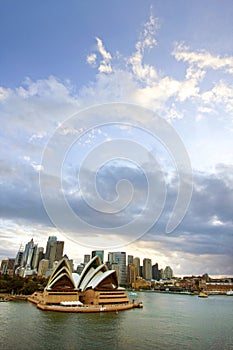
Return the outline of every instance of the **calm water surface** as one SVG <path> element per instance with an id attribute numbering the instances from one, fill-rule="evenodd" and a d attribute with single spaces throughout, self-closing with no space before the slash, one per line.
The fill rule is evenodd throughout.
<path id="1" fill-rule="evenodd" d="M 144 308 L 116 313 L 85 314 L 59 313 L 38 310 L 34 304 L 23 302 L 14 302 L 0 303 L 0 350 L 27 349 L 41 349 L 45 350 L 74 349 L 103 349 L 107 350 L 122 349 L 159 349 L 191 349 L 195 350 L 204 349 L 212 350 L 233 349 L 233 297 L 221 296 L 212 296 L 206 299 L 201 299 L 196 296 L 159 294 L 151 292 L 140 292 L 136 300 L 143 301 Z"/>

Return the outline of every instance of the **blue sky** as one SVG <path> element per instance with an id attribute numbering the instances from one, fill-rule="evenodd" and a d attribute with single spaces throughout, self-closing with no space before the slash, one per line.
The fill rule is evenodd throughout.
<path id="1" fill-rule="evenodd" d="M 33 237 L 43 246 L 50 234 L 66 240 L 66 253 L 76 261 L 81 261 L 83 254 L 96 247 L 105 247 L 106 251 L 120 249 L 141 257 L 150 257 L 162 267 L 171 264 L 176 274 L 203 273 L 232 275 L 232 234 L 233 230 L 232 219 L 233 197 L 232 193 L 233 73 L 233 6 L 231 0 L 217 1 L 102 1 L 95 4 L 91 1 L 48 1 L 44 4 L 34 1 L 10 1 L 0 2 L 0 140 L 0 237 L 1 241 L 0 258 L 14 256 L 21 242 L 25 243 Z M 188 192 L 187 182 L 193 189 L 190 204 L 186 206 L 180 223 L 170 234 L 165 231 L 180 192 L 179 179 Z M 76 216 L 81 218 L 75 229 L 60 212 L 61 192 Z M 110 103 L 137 105 L 137 111 L 127 107 L 100 107 Z M 134 222 L 134 229 L 122 226 L 128 222 Z M 49 196 L 51 211 L 43 204 Z M 185 166 L 183 170 L 179 169 L 179 155 Z M 62 219 L 56 223 L 52 212 Z M 178 147 L 179 137 L 184 145 Z M 188 159 L 192 169 L 192 182 Z M 145 222 L 149 229 L 145 232 Z"/>

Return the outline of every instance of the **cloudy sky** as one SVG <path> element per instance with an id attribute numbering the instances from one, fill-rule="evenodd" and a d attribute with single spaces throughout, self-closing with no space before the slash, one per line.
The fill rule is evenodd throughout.
<path id="1" fill-rule="evenodd" d="M 38 244 L 44 246 L 49 235 L 57 235 L 58 239 L 65 240 L 65 253 L 77 262 L 94 248 L 104 248 L 106 252 L 116 250 L 124 251 L 135 256 L 152 258 L 152 263 L 158 262 L 160 267 L 171 265 L 176 275 L 188 274 L 233 275 L 233 79 L 233 5 L 231 0 L 205 0 L 111 1 L 103 0 L 95 4 L 91 1 L 60 1 L 50 0 L 46 2 L 9 0 L 0 3 L 0 253 L 0 259 L 14 257 L 21 243 L 25 244 L 33 237 Z"/>

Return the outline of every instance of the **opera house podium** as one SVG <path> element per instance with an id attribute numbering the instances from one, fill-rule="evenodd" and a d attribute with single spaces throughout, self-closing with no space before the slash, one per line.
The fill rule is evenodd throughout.
<path id="1" fill-rule="evenodd" d="M 94 256 L 85 267 L 80 275 L 72 272 L 70 265 L 66 257 L 62 258 L 57 265 L 51 275 L 43 293 L 36 292 L 29 297 L 28 300 L 36 304 L 39 309 L 46 310 L 76 312 L 89 312 L 110 311 L 114 311 L 130 309 L 134 307 L 139 307 L 139 304 L 131 303 L 124 289 L 119 287 L 117 275 L 115 270 L 108 270 L 107 266 L 103 263 L 101 263 L 99 256 Z"/>

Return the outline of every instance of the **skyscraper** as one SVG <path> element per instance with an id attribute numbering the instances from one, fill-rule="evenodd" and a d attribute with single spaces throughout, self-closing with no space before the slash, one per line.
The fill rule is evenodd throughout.
<path id="1" fill-rule="evenodd" d="M 130 285 L 136 281 L 136 268 L 134 264 L 128 264 L 128 268 L 127 270 L 128 272 L 127 277 L 127 281 Z"/>
<path id="2" fill-rule="evenodd" d="M 95 250 L 97 251 L 92 251 L 92 258 L 97 255 L 99 256 L 102 263 L 104 262 L 104 251 L 102 250 Z"/>
<path id="3" fill-rule="evenodd" d="M 118 270 L 119 272 L 118 276 L 119 282 L 120 285 L 124 285 L 127 283 L 126 262 L 126 252 L 113 252 L 109 253 L 108 257 L 111 261 L 111 265 L 114 264 L 114 269 L 116 269 L 115 264 L 117 264 L 119 268 Z"/>
<path id="4" fill-rule="evenodd" d="M 157 263 L 153 265 L 152 268 L 152 278 L 155 280 L 160 280 L 160 271 L 158 267 L 158 263 Z"/>
<path id="5" fill-rule="evenodd" d="M 51 246 L 52 243 L 57 241 L 57 237 L 55 236 L 49 236 L 46 247 L 45 258 L 45 259 L 49 259 Z"/>
<path id="6" fill-rule="evenodd" d="M 85 254 L 84 257 L 84 264 L 86 265 L 90 260 L 90 254 Z"/>
<path id="7" fill-rule="evenodd" d="M 152 278 L 152 264 L 151 259 L 145 258 L 143 260 L 143 278 L 147 280 L 151 280 Z"/>
<path id="8" fill-rule="evenodd" d="M 173 271 L 171 267 L 170 266 L 166 266 L 164 270 L 164 278 L 168 279 L 172 279 L 173 275 Z"/>
<path id="9" fill-rule="evenodd" d="M 139 276 L 141 276 L 140 271 L 140 258 L 136 257 L 133 259 L 133 264 L 135 265 L 136 271 L 136 277 Z"/>
<path id="10" fill-rule="evenodd" d="M 114 262 L 114 253 L 113 252 L 109 252 L 108 255 L 108 261 L 110 265 L 111 266 Z"/>
<path id="11" fill-rule="evenodd" d="M 39 265 L 40 259 L 41 261 L 44 257 L 44 253 L 43 255 L 44 248 L 42 247 L 38 247 L 36 244 L 34 251 L 34 253 L 32 263 L 32 269 L 36 269 L 37 270 Z"/>
<path id="12" fill-rule="evenodd" d="M 23 247 L 21 243 L 18 253 L 17 251 L 17 254 L 15 260 L 15 268 L 16 268 L 22 265 L 24 250 L 23 252 Z"/>
<path id="13" fill-rule="evenodd" d="M 49 260 L 49 269 L 53 268 L 53 263 L 56 261 L 62 260 L 61 259 L 63 255 L 64 243 L 64 241 L 53 241 L 55 242 L 51 242 L 50 247 L 50 252 L 48 260 Z"/>
<path id="14" fill-rule="evenodd" d="M 127 259 L 128 265 L 131 264 L 133 264 L 133 259 L 134 261 L 133 255 L 128 255 Z"/>
<path id="15" fill-rule="evenodd" d="M 38 276 L 43 277 L 47 276 L 46 275 L 46 273 L 48 269 L 49 264 L 49 260 L 47 259 L 43 259 L 39 262 L 38 271 Z"/>
<path id="16" fill-rule="evenodd" d="M 32 237 L 31 241 L 28 242 L 25 247 L 22 259 L 22 266 L 26 266 L 27 269 L 29 269 L 31 268 L 31 264 L 33 255 L 34 243 L 33 239 Z"/>

